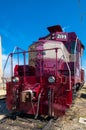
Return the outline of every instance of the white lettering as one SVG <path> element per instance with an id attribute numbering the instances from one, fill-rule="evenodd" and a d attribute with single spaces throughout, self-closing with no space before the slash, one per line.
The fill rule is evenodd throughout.
<path id="1" fill-rule="evenodd" d="M 60 39 L 66 39 L 68 37 L 64 34 L 57 34 L 57 38 Z"/>

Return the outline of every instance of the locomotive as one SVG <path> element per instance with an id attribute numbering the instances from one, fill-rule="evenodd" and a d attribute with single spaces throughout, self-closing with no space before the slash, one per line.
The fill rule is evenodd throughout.
<path id="1" fill-rule="evenodd" d="M 84 81 L 84 71 L 81 64 L 82 63 L 81 58 L 83 53 L 84 47 L 84 46 L 78 38 L 75 32 L 63 32 L 63 31 L 60 25 L 54 25 L 56 26 L 51 26 L 47 28 L 49 32 L 47 36 L 39 38 L 38 41 L 35 42 L 30 45 L 28 51 L 20 51 L 12 53 L 10 53 L 11 61 L 11 81 L 7 81 L 6 84 L 6 92 L 7 90 L 6 102 L 8 110 L 15 112 L 20 112 L 28 114 L 33 114 L 36 119 L 39 115 L 43 116 L 47 116 L 56 117 L 63 115 L 67 109 L 71 106 L 73 99 L 74 96 L 79 88 L 83 85 Z M 13 64 L 13 56 L 17 54 L 18 62 L 14 67 Z M 23 56 L 20 60 L 23 60 L 23 64 L 19 64 L 19 56 L 20 54 Z M 26 63 L 26 58 L 28 58 L 28 63 Z M 27 53 L 28 57 L 25 57 Z"/>

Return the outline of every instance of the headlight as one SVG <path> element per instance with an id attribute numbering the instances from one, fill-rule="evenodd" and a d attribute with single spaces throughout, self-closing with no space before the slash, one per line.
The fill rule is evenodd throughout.
<path id="1" fill-rule="evenodd" d="M 50 76 L 48 79 L 48 82 L 51 83 L 55 83 L 55 77 L 54 76 Z"/>
<path id="2" fill-rule="evenodd" d="M 15 77 L 11 80 L 15 83 L 19 82 L 19 77 Z"/>

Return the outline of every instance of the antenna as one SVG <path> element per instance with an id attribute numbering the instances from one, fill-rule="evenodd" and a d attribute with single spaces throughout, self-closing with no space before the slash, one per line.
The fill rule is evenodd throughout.
<path id="1" fill-rule="evenodd" d="M 2 76 L 2 44 L 1 35 L 0 37 L 0 83 L 2 83 L 2 78 L 1 80 Z"/>
<path id="2" fill-rule="evenodd" d="M 81 6 L 81 0 L 78 0 L 78 5 L 80 12 L 80 24 L 81 22 L 82 24 L 83 18 L 86 14 L 86 11 L 85 13 L 81 13 L 81 8 L 80 10 Z"/>

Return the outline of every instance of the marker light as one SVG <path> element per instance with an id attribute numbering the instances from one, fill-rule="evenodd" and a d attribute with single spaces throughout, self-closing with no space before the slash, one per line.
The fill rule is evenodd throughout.
<path id="1" fill-rule="evenodd" d="M 15 83 L 19 82 L 19 77 L 15 77 L 11 80 Z"/>
<path id="2" fill-rule="evenodd" d="M 50 76 L 48 79 L 48 82 L 51 83 L 55 83 L 55 77 L 54 76 Z"/>

